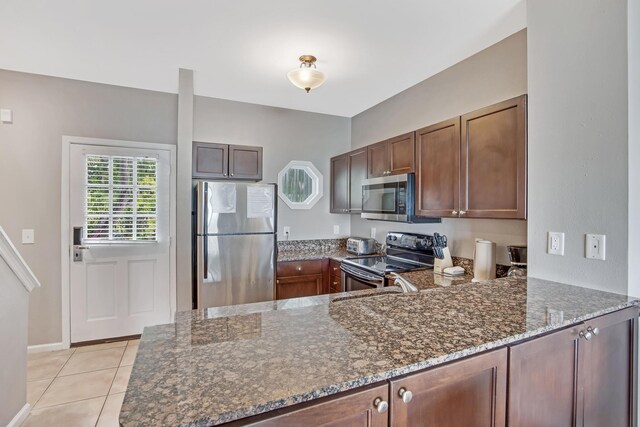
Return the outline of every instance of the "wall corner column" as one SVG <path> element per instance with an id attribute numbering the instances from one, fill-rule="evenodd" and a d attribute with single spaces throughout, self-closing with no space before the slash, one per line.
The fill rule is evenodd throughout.
<path id="1" fill-rule="evenodd" d="M 193 136 L 194 85 L 193 80 L 193 70 L 179 68 L 179 75 L 177 142 L 177 177 L 176 250 L 177 258 L 176 263 L 177 269 L 176 273 L 177 287 L 177 311 L 192 310 L 192 270 L 191 263 L 192 259 L 191 224 L 192 189 L 192 156 L 191 151 Z"/>

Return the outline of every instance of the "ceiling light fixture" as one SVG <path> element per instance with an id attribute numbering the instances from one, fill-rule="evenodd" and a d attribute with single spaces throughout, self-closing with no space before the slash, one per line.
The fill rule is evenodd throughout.
<path id="1" fill-rule="evenodd" d="M 297 87 L 303 89 L 308 93 L 312 89 L 316 88 L 323 84 L 326 79 L 325 74 L 317 70 L 315 63 L 317 61 L 316 57 L 309 55 L 303 55 L 298 58 L 301 62 L 300 67 L 292 70 L 288 72 L 287 76 L 291 83 Z"/>

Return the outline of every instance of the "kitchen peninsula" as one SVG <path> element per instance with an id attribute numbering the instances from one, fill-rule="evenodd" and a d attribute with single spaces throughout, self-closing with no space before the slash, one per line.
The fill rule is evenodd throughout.
<path id="1" fill-rule="evenodd" d="M 176 323 L 145 328 L 120 415 L 122 426 L 206 426 L 223 424 L 292 425 L 328 423 L 370 426 L 405 425 L 417 421 L 433 425 L 464 425 L 467 420 L 476 425 L 524 425 L 535 419 L 544 426 L 562 420 L 579 425 L 587 418 L 596 426 L 606 417 L 607 425 L 629 425 L 636 414 L 637 349 L 636 334 L 639 301 L 631 297 L 530 278 L 504 278 L 477 284 L 454 282 L 444 286 L 430 285 L 415 293 L 399 293 L 396 288 L 335 294 L 178 313 Z"/>

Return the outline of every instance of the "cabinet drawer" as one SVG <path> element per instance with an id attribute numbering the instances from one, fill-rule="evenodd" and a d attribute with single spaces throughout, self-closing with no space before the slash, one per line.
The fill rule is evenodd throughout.
<path id="1" fill-rule="evenodd" d="M 284 299 L 314 296 L 322 294 L 323 282 L 323 278 L 322 274 L 317 274 L 311 275 L 285 277 L 281 277 L 276 280 L 276 300 Z"/>
<path id="2" fill-rule="evenodd" d="M 335 275 L 339 277 L 341 274 L 340 265 L 341 267 L 341 262 L 331 259 L 330 258 L 329 265 L 329 271 L 331 275 Z"/>
<path id="3" fill-rule="evenodd" d="M 322 274 L 322 260 L 314 260 L 312 261 L 295 261 L 277 262 L 277 277 L 286 277 L 317 274 Z"/>

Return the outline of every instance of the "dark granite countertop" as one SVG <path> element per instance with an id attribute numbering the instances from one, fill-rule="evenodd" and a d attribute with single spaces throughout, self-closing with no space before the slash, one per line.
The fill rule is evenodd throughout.
<path id="1" fill-rule="evenodd" d="M 318 259 L 329 258 L 341 261 L 346 258 L 356 256 L 356 255 L 348 253 L 345 248 L 321 248 L 307 251 L 301 250 L 296 251 L 282 250 L 278 250 L 277 262 L 288 261 L 317 260 Z"/>
<path id="2" fill-rule="evenodd" d="M 178 313 L 176 323 L 145 328 L 122 407 L 120 421 L 125 426 L 209 426 L 247 417 L 384 380 L 518 341 L 638 303 L 635 298 L 530 278 L 505 278 L 474 284 L 470 283 L 426 289 L 415 293 L 396 293 L 394 288 L 322 296 Z M 408 280 L 418 282 L 419 277 L 406 275 Z M 422 280 L 429 280 L 427 272 L 422 272 Z"/>

